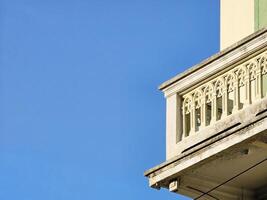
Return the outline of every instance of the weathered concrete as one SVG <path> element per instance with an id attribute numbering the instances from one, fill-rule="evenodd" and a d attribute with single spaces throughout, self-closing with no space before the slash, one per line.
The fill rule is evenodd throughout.
<path id="1" fill-rule="evenodd" d="M 157 166 L 151 169 L 146 171 L 144 175 L 150 177 L 154 177 L 155 175 L 165 171 L 166 167 L 169 168 L 170 166 L 177 165 L 177 163 L 184 163 L 184 159 L 189 159 L 192 155 L 196 155 L 196 157 L 203 157 L 199 155 L 199 151 L 203 151 L 203 149 L 208 148 L 209 151 L 215 142 L 222 143 L 223 139 L 234 134 L 234 133 L 238 133 L 238 138 L 239 136 L 238 140 L 242 141 L 242 138 L 240 137 L 240 131 L 248 131 L 247 127 L 254 127 L 258 121 L 265 120 L 263 124 L 262 122 L 261 128 L 257 128 L 258 130 L 253 129 L 254 133 L 251 134 L 257 135 L 260 132 L 264 131 L 267 126 L 267 110 L 266 112 L 267 106 L 267 99 L 265 99 L 256 104 L 252 106 L 233 116 L 227 120 L 228 123 L 223 122 L 224 126 L 221 130 L 220 128 L 213 132 L 214 137 L 208 137 L 200 143 L 192 148 L 188 150 Z M 228 124 L 234 118 L 236 118 L 239 124 L 230 129 L 226 129 L 228 126 Z M 250 139 L 247 136 L 246 139 Z M 154 181 L 151 185 L 153 186 Z M 223 150 L 227 148 L 223 148 Z M 162 174 L 160 177 L 162 178 Z M 211 153 L 212 156 L 212 152 Z"/>
<path id="2" fill-rule="evenodd" d="M 200 130 L 198 134 L 190 136 L 185 138 L 181 141 L 177 138 L 181 138 L 182 127 L 181 122 L 181 115 L 177 114 L 183 112 L 179 109 L 181 109 L 176 102 L 184 94 L 190 90 L 191 91 L 196 88 L 219 76 L 227 71 L 232 69 L 248 60 L 253 58 L 263 52 L 267 50 L 267 29 L 256 37 L 250 40 L 245 43 L 222 57 L 218 57 L 218 59 L 213 61 L 208 64 L 201 67 L 197 70 L 191 73 L 175 82 L 174 82 L 163 90 L 166 97 L 167 114 L 166 131 L 167 138 L 166 149 L 166 158 L 168 159 L 181 153 L 184 149 L 188 148 L 193 145 L 194 145 L 210 136 L 215 128 L 215 132 L 220 127 L 227 128 L 222 124 L 228 121 L 220 121 L 215 124 Z M 229 126 L 233 125 L 238 121 L 232 117 L 227 117 L 230 122 Z"/>
<path id="3" fill-rule="evenodd" d="M 150 186 L 157 188 L 165 188 L 169 189 L 169 185 L 175 180 L 179 180 L 176 192 L 195 198 L 201 194 L 197 191 L 192 190 L 192 188 L 196 188 L 205 192 L 210 188 L 212 188 L 248 167 L 252 164 L 262 159 L 267 158 L 267 148 L 261 148 L 254 144 L 256 140 L 261 142 L 264 135 L 265 139 L 262 143 L 266 142 L 267 135 L 266 131 L 267 125 L 267 114 L 266 112 L 256 116 L 254 122 L 250 121 L 240 127 L 222 133 L 214 138 L 209 140 L 189 151 L 184 153 L 176 158 L 146 172 L 145 174 L 149 179 Z M 240 193 L 240 186 L 229 184 L 217 189 L 215 193 L 217 197 L 220 196 L 220 199 L 236 199 Z M 247 199 L 255 199 L 253 195 L 262 185 L 267 184 L 267 177 L 261 180 L 258 180 L 256 174 L 254 177 L 259 186 L 247 186 L 250 190 L 245 191 Z M 242 183 L 251 183 L 253 178 L 249 177 L 249 179 L 242 179 Z M 246 151 L 243 152 L 244 149 L 254 153 L 249 157 L 246 157 Z M 267 175 L 265 171 L 267 165 L 263 165 L 265 166 L 260 170 L 263 174 Z M 236 163 L 232 167 L 231 163 Z M 238 161 L 242 158 L 242 162 Z M 218 174 L 219 170 L 222 172 Z M 206 174 L 204 176 L 200 174 Z"/>

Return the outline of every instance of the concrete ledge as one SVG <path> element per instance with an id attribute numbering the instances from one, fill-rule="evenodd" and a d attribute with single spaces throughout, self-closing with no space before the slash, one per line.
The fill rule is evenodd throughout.
<path id="1" fill-rule="evenodd" d="M 202 143 L 198 143 L 198 145 L 192 146 L 187 146 L 193 148 L 187 149 L 188 150 L 182 152 L 181 154 L 170 159 L 157 166 L 150 169 L 145 172 L 144 175 L 148 177 L 155 172 L 171 164 L 191 155 L 192 154 L 196 152 L 205 146 L 206 146 L 225 137 L 229 135 L 229 133 L 233 133 L 247 126 L 252 123 L 254 123 L 262 117 L 267 117 L 267 99 L 263 99 L 255 105 L 252 105 L 238 113 L 232 116 L 228 116 L 231 121 L 234 117 L 238 120 L 234 122 L 240 122 L 240 125 L 232 128 L 233 129 L 227 129 L 231 126 L 224 121 L 223 122 L 226 126 L 223 127 L 223 129 L 216 129 L 216 132 L 212 132 L 215 137 L 210 137 L 211 135 L 207 134 L 209 135 L 208 140 L 203 140 L 203 142 Z M 248 117 L 248 115 L 250 115 L 253 117 Z M 234 125 L 235 124 L 230 124 L 230 125 Z"/>
<path id="2" fill-rule="evenodd" d="M 174 175 L 176 176 L 181 173 L 186 169 L 188 170 L 191 167 L 231 147 L 246 140 L 251 138 L 261 132 L 267 129 L 267 112 L 260 111 L 257 113 L 255 113 L 255 117 L 243 123 L 239 126 L 223 133 L 210 140 L 183 153 L 145 172 L 144 175 L 148 177 L 150 186 L 155 188 L 160 187 L 166 187 L 166 181 L 170 180 Z M 267 108 L 262 107 L 263 111 Z"/>

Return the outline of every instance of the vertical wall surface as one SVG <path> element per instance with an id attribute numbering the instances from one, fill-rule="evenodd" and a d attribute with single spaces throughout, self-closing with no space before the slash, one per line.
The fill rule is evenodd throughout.
<path id="1" fill-rule="evenodd" d="M 220 11 L 220 29 L 221 27 L 220 34 L 221 34 L 220 39 L 220 49 L 222 50 L 227 47 L 228 47 L 236 42 L 249 35 L 253 33 L 255 29 L 255 4 L 254 0 L 221 0 L 220 5 L 221 6 Z M 267 0 L 263 0 L 261 1 L 265 1 Z"/>
<path id="2" fill-rule="evenodd" d="M 258 30 L 267 26 L 267 0 L 255 0 L 255 30 Z"/>
<path id="3" fill-rule="evenodd" d="M 221 34 L 220 39 L 220 49 L 222 50 L 228 47 L 238 41 L 258 30 L 262 28 L 267 27 L 267 0 L 221 0 L 220 3 L 221 8 L 220 9 L 220 29 L 221 27 L 220 34 Z"/>
<path id="4" fill-rule="evenodd" d="M 177 140 L 178 132 L 178 122 L 177 124 L 178 116 L 178 112 L 177 112 L 180 105 L 178 105 L 178 95 L 176 94 L 169 97 L 167 97 L 166 102 L 166 158 L 167 160 L 173 156 L 173 151 L 174 151 Z"/>

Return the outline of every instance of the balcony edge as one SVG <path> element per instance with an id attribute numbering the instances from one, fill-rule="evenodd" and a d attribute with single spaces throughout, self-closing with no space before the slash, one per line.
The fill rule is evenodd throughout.
<path id="1" fill-rule="evenodd" d="M 247 43 L 261 35 L 262 35 L 265 33 L 267 33 L 267 28 L 263 28 L 248 36 L 234 44 L 227 48 L 215 54 L 201 62 L 200 63 L 193 66 L 183 72 L 164 82 L 157 88 L 162 91 L 173 84 L 192 73 L 202 68 L 216 60 L 220 58 L 233 51 L 239 47 Z"/>

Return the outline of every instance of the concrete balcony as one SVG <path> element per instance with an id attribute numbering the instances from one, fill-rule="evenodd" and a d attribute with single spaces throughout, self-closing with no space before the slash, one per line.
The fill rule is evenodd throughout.
<path id="1" fill-rule="evenodd" d="M 216 186 L 257 163 L 262 162 L 261 168 L 254 172 L 219 188 L 212 192 L 213 197 L 207 195 L 201 199 L 239 199 L 241 192 L 240 184 L 242 187 L 242 195 L 247 199 L 264 199 L 267 183 L 267 138 L 267 28 L 255 33 L 212 57 L 167 81 L 160 86 L 166 97 L 166 161 L 144 173 L 148 177 L 150 186 L 156 188 L 164 188 L 195 198 Z"/>
<path id="2" fill-rule="evenodd" d="M 267 95 L 267 51 L 265 51 L 236 66 L 232 66 L 221 73 L 215 73 L 210 81 L 204 83 L 200 83 L 195 89 L 178 94 L 181 99 L 180 109 L 182 114 L 181 118 L 183 123 L 178 129 L 182 130 L 181 135 L 177 135 L 179 140 L 177 144 L 181 152 L 186 150 L 200 142 L 229 127 L 233 126 L 241 121 L 243 117 L 247 118 L 250 113 L 247 113 L 251 106 L 254 106 L 263 100 Z M 171 118 L 175 116 L 169 112 Z"/>
<path id="3" fill-rule="evenodd" d="M 239 122 L 250 107 L 255 105 L 267 97 L 267 50 L 261 46 L 263 41 L 265 41 L 264 34 L 261 36 L 264 40 L 258 41 L 259 38 L 249 41 L 252 36 L 242 41 L 230 48 L 214 56 L 200 64 L 190 69 L 184 73 L 162 84 L 160 88 L 165 94 L 167 105 L 167 128 L 166 132 L 167 138 L 167 160 L 187 150 L 217 133 L 237 124 Z"/>

